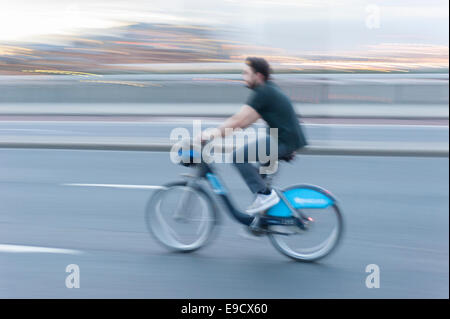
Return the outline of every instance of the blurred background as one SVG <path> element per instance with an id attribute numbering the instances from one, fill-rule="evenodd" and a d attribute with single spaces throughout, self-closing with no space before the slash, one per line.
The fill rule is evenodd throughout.
<path id="1" fill-rule="evenodd" d="M 169 0 L 88 1 L 84 0 L 0 0 L 0 298 L 55 298 L 348 298 L 448 298 L 448 129 L 449 1 L 283 0 Z M 250 92 L 242 83 L 241 73 L 246 56 L 264 57 L 272 65 L 275 80 L 292 100 L 313 150 L 290 165 L 283 165 L 277 178 L 279 186 L 303 182 L 321 185 L 336 194 L 342 203 L 348 232 L 340 250 L 319 264 L 295 264 L 278 255 L 265 238 L 245 238 L 240 227 L 225 216 L 219 237 L 208 247 L 192 255 L 169 254 L 149 237 L 144 224 L 145 204 L 155 188 L 178 178 L 187 169 L 171 163 L 167 151 L 170 133 L 176 126 L 192 130 L 192 120 L 201 118 L 204 128 L 217 125 L 241 107 Z M 225 165 L 219 168 L 237 204 L 245 208 L 253 198 L 234 169 Z M 367 289 L 365 285 L 365 265 L 376 263 L 381 267 L 381 289 Z M 81 289 L 67 289 L 64 285 L 66 265 L 74 263 L 81 267 Z"/>

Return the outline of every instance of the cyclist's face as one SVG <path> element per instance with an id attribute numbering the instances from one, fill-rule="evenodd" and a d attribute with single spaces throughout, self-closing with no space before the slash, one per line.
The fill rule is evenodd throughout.
<path id="1" fill-rule="evenodd" d="M 242 73 L 243 79 L 246 84 L 247 87 L 252 89 L 253 88 L 256 86 L 258 79 L 257 75 L 250 66 L 246 65 L 245 65 Z"/>

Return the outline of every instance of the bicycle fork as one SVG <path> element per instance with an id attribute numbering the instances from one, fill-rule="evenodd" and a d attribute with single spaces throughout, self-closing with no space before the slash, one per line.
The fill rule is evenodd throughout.
<path id="1" fill-rule="evenodd" d="M 182 222 L 187 222 L 191 215 L 191 210 L 192 198 L 193 194 L 192 193 L 188 188 L 181 196 L 177 204 L 174 215 L 173 216 L 174 220 Z M 195 177 L 193 176 L 185 174 L 183 176 L 188 178 L 186 187 L 190 187 L 194 182 L 189 179 L 191 177 Z"/>

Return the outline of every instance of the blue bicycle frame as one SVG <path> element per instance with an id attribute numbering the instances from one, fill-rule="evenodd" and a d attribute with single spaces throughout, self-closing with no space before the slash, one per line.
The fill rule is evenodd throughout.
<path id="1" fill-rule="evenodd" d="M 262 220 L 263 224 L 272 225 L 297 225 L 303 228 L 307 217 L 302 214 L 298 209 L 311 208 L 324 208 L 333 205 L 335 201 L 334 197 L 327 191 L 315 186 L 308 185 L 308 188 L 299 188 L 289 189 L 283 192 L 277 189 L 275 189 L 281 199 L 279 203 L 268 210 Z M 188 154 L 180 153 L 180 155 L 184 155 L 189 157 L 189 163 L 187 166 L 195 165 L 197 169 L 197 173 L 196 178 L 205 178 L 214 192 L 222 199 L 227 209 L 236 220 L 241 223 L 248 226 L 252 223 L 255 217 L 242 212 L 236 208 L 229 198 L 227 190 L 215 173 L 212 166 L 202 161 L 197 164 L 193 164 L 193 158 L 199 155 L 195 152 L 189 150 Z"/>

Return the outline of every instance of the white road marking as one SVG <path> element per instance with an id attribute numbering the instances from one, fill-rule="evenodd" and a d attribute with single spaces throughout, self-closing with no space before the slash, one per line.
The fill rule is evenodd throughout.
<path id="1" fill-rule="evenodd" d="M 163 189 L 166 187 L 155 185 L 136 185 L 116 184 L 87 184 L 71 183 L 61 184 L 64 186 L 68 186 L 89 187 L 102 187 L 113 188 L 134 189 Z"/>
<path id="2" fill-rule="evenodd" d="M 82 254 L 82 252 L 77 250 L 66 249 L 54 248 L 45 247 L 31 246 L 18 245 L 4 244 L 0 244 L 0 252 L 15 253 L 46 253 L 69 254 L 75 255 L 79 254 Z"/>

